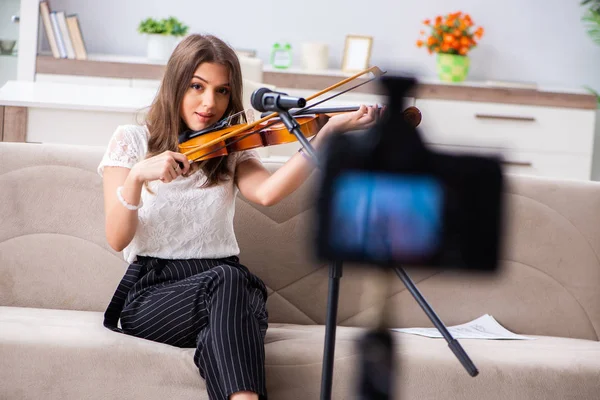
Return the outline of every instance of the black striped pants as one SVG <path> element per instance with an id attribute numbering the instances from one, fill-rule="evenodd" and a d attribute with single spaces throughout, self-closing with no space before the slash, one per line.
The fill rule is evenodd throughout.
<path id="1" fill-rule="evenodd" d="M 251 391 L 259 394 L 260 398 L 266 399 L 264 356 L 264 338 L 267 330 L 266 289 L 264 283 L 239 262 L 236 256 L 222 259 L 169 260 L 138 256 L 138 261 L 130 266 L 119 286 L 106 312 L 104 325 L 114 330 L 138 337 L 184 348 L 195 347 L 194 361 L 206 383 L 210 400 L 226 400 L 234 392 Z M 122 331 L 115 325 L 120 316 Z"/>

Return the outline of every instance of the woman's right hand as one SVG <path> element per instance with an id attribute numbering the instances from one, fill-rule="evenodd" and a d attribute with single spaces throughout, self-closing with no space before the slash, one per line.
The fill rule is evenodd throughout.
<path id="1" fill-rule="evenodd" d="M 132 167 L 131 172 L 139 182 L 158 180 L 160 180 L 165 183 L 173 181 L 180 175 L 187 173 L 190 167 L 190 164 L 187 158 L 184 154 L 167 150 L 167 151 L 139 162 Z M 183 169 L 179 166 L 183 164 Z"/>

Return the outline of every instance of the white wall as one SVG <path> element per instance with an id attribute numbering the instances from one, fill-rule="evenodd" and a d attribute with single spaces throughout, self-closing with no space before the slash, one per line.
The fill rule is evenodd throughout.
<path id="1" fill-rule="evenodd" d="M 17 79 L 17 57 L 0 55 L 0 88 L 9 80 L 13 80 Z"/>
<path id="2" fill-rule="evenodd" d="M 11 15 L 19 15 L 20 7 L 20 0 L 0 0 L 0 39 L 3 40 L 9 39 L 14 40 L 18 39 L 19 33 L 19 25 L 15 23 L 11 22 Z"/>
<path id="3" fill-rule="evenodd" d="M 593 44 L 587 36 L 580 18 L 583 12 L 578 0 L 410 0 L 377 0 L 350 2 L 346 0 L 308 0 L 301 2 L 274 0 L 249 1 L 239 0 L 211 2 L 207 1 L 177 0 L 154 2 L 143 0 L 105 0 L 101 1 L 63 0 L 51 0 L 52 8 L 79 14 L 89 52 L 136 55 L 145 55 L 145 40 L 135 31 L 139 22 L 149 16 L 157 17 L 176 16 L 188 24 L 193 32 L 209 32 L 222 37 L 235 47 L 256 49 L 260 58 L 267 62 L 271 45 L 276 41 L 289 41 L 295 49 L 295 62 L 299 65 L 300 56 L 299 49 L 303 41 L 326 41 L 330 46 L 331 68 L 340 67 L 345 34 L 371 35 L 375 37 L 372 58 L 373 64 L 385 67 L 406 69 L 422 76 L 435 77 L 435 60 L 426 51 L 415 46 L 422 20 L 439 14 L 460 10 L 470 13 L 476 24 L 484 26 L 486 33 L 479 48 L 472 52 L 471 80 L 506 80 L 533 81 L 543 84 L 573 87 L 588 85 L 600 90 L 600 47 Z"/>

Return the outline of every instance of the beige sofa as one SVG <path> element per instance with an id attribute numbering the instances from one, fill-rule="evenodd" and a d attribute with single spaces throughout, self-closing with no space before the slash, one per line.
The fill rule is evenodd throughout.
<path id="1" fill-rule="evenodd" d="M 32 399 L 208 399 L 203 383 L 192 360 L 193 349 L 180 349 L 112 332 L 102 326 L 102 314 L 127 265 L 119 254 L 111 250 L 104 239 L 101 180 L 95 171 L 104 148 L 14 143 L 0 143 L 0 398 L 9 400 Z M 511 176 L 508 183 L 507 249 L 500 274 L 494 278 L 449 272 L 407 270 L 446 325 L 459 324 L 488 313 L 513 332 L 537 337 L 530 341 L 459 340 L 481 373 L 477 377 L 469 376 L 442 340 L 394 332 L 398 399 L 600 399 L 600 212 L 600 187 L 599 183 L 558 181 Z M 235 225 L 242 252 L 241 260 L 264 280 L 269 288 L 270 324 L 266 339 L 266 370 L 270 400 L 319 399 L 328 279 L 327 267 L 314 263 L 306 253 L 311 216 L 309 183 L 290 198 L 271 208 L 255 207 L 239 197 Z M 333 391 L 333 399 L 354 399 L 357 341 L 380 307 L 366 294 L 367 270 L 347 267 L 342 278 Z M 398 279 L 388 300 L 392 308 L 391 325 L 398 327 L 432 325 Z M 279 165 L 265 162 L 272 170 Z"/>

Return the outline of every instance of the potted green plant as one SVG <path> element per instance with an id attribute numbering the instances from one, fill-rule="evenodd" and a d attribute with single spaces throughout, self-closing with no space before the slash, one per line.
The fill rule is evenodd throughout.
<path id="1" fill-rule="evenodd" d="M 583 0 L 580 4 L 584 6 L 588 7 L 583 16 L 582 15 L 582 19 L 585 24 L 585 28 L 589 36 L 594 43 L 600 45 L 600 0 Z M 586 86 L 586 89 L 596 96 L 598 106 L 600 109 L 600 93 L 588 86 Z"/>
<path id="2" fill-rule="evenodd" d="M 476 46 L 483 35 L 484 31 L 483 27 L 479 27 L 475 30 L 475 25 L 469 14 L 459 11 L 444 16 L 439 14 L 434 20 L 427 19 L 422 23 L 430 30 L 429 34 L 424 30 L 421 31 L 422 38 L 417 41 L 417 46 L 427 48 L 429 54 L 437 53 L 437 72 L 440 80 L 444 82 L 460 82 L 465 80 L 468 74 L 470 63 L 468 53 Z"/>
<path id="3" fill-rule="evenodd" d="M 172 17 L 161 19 L 147 18 L 141 21 L 138 27 L 138 32 L 147 35 L 147 59 L 164 61 L 169 58 L 177 43 L 181 38 L 187 34 L 189 28 L 176 18 Z"/>

